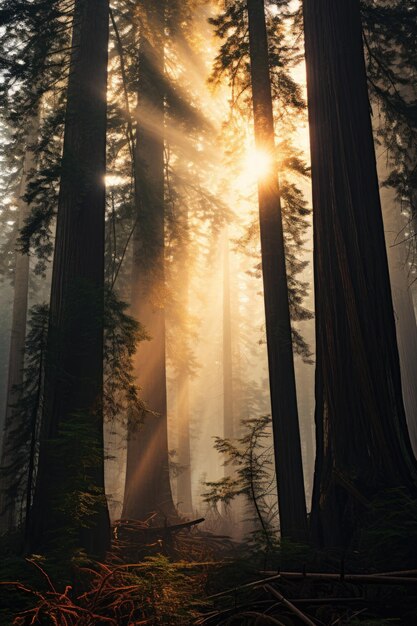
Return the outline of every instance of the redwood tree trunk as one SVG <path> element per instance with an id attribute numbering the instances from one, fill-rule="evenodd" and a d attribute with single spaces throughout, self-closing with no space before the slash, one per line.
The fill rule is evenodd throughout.
<path id="1" fill-rule="evenodd" d="M 183 469 L 177 477 L 177 504 L 179 511 L 189 515 L 193 514 L 191 463 L 190 400 L 190 358 L 192 354 L 190 346 L 190 332 L 188 328 L 189 305 L 190 261 L 191 261 L 188 249 L 189 245 L 189 224 L 188 209 L 184 208 L 183 214 L 177 216 L 184 234 L 183 239 L 178 241 L 178 254 L 177 259 L 174 251 L 174 263 L 178 264 L 178 272 L 176 278 L 176 289 L 178 294 L 179 308 L 182 312 L 183 324 L 179 324 L 176 332 L 181 334 L 177 366 L 177 378 L 176 382 L 177 394 L 178 456 L 178 463 Z"/>
<path id="2" fill-rule="evenodd" d="M 10 346 L 9 351 L 8 378 L 6 393 L 5 422 L 4 433 L 0 467 L 7 467 L 13 459 L 13 437 L 12 432 L 20 427 L 16 422 L 16 412 L 12 409 L 19 399 L 16 391 L 23 383 L 24 354 L 26 331 L 29 277 L 29 255 L 16 250 L 15 262 L 13 306 Z M 36 114 L 30 121 L 30 127 L 27 139 L 27 143 L 18 195 L 18 233 L 22 229 L 31 209 L 24 198 L 31 173 L 35 166 L 34 148 L 38 138 L 39 118 Z M 16 524 L 16 503 L 9 493 L 11 477 L 6 474 L 1 474 L 0 489 L 0 532 L 11 530 Z"/>
<path id="3" fill-rule="evenodd" d="M 229 237 L 227 228 L 225 228 L 223 235 L 223 325 L 222 329 L 223 333 L 223 429 L 223 438 L 231 440 L 235 437 L 234 412 L 233 366 L 232 339 L 231 300 L 230 276 Z M 235 529 L 235 510 L 236 502 L 231 506 L 223 504 L 222 510 L 225 518 L 223 524 L 224 532 L 232 534 Z M 224 477 L 233 477 L 234 472 L 234 468 L 230 463 L 224 466 Z"/>
<path id="4" fill-rule="evenodd" d="M 71 62 L 67 95 L 67 104 L 51 295 L 48 358 L 45 387 L 45 406 L 41 431 L 38 477 L 30 523 L 30 549 L 38 551 L 58 543 L 84 547 L 90 554 L 102 555 L 109 543 L 109 518 L 104 493 L 103 419 L 102 410 L 103 358 L 104 244 L 105 200 L 106 104 L 108 29 L 109 8 L 107 0 L 75 0 Z"/>
<path id="5" fill-rule="evenodd" d="M 401 242 L 408 237 L 404 233 L 404 227 L 399 204 L 392 189 L 384 187 L 380 192 L 381 198 L 391 284 L 396 325 L 396 330 L 400 361 L 403 397 L 409 434 L 414 453 L 417 458 L 417 331 L 416 318 L 411 293 L 413 278 L 409 271 L 408 258 L 410 253 L 408 249 L 409 241 Z M 386 179 L 387 169 L 384 160 L 378 162 L 382 170 L 382 179 Z"/>
<path id="6" fill-rule="evenodd" d="M 316 314 L 316 407 L 317 451 L 312 516 L 313 535 L 317 543 L 328 546 L 348 545 L 361 513 L 376 494 L 389 487 L 407 487 L 414 492 L 416 471 L 408 437 L 402 398 L 399 364 L 370 116 L 362 42 L 359 0 L 304 0 L 304 16 L 314 213 L 314 255 Z"/>
<path id="7" fill-rule="evenodd" d="M 230 281 L 229 239 L 227 229 L 224 234 L 223 261 L 223 437 L 227 439 L 232 439 L 235 435 L 234 431 L 233 382 L 232 341 L 231 306 Z M 230 474 L 231 466 L 225 466 L 226 473 Z"/>
<path id="8" fill-rule="evenodd" d="M 130 428 L 128 441 L 126 478 L 123 518 L 144 519 L 155 512 L 162 518 L 175 515 L 169 476 L 165 340 L 164 220 L 164 88 L 163 83 L 164 61 L 163 49 L 164 27 L 164 2 L 156 4 L 149 1 L 145 3 L 145 13 L 142 19 L 139 58 L 139 76 L 137 118 L 137 136 L 135 158 L 137 206 L 137 224 L 134 235 L 133 250 L 131 313 L 145 328 L 151 340 L 142 342 L 138 348 L 135 359 L 135 370 L 142 398 L 150 410 L 144 414 L 144 422 L 136 428 Z"/>
<path id="9" fill-rule="evenodd" d="M 180 472 L 177 479 L 177 491 L 178 507 L 180 511 L 188 515 L 193 514 L 192 495 L 191 468 L 191 451 L 190 428 L 190 405 L 189 396 L 190 392 L 189 375 L 188 371 L 185 369 L 178 374 L 177 381 L 177 405 L 178 427 L 178 459 L 179 465 L 183 468 Z"/>
<path id="10" fill-rule="evenodd" d="M 265 311 L 272 415 L 281 535 L 286 538 L 305 539 L 307 527 L 305 496 L 295 382 L 285 256 L 278 175 L 275 165 L 271 175 L 259 180 L 258 187 Z M 271 161 L 275 164 L 274 128 L 264 4 L 264 0 L 247 0 L 248 15 L 252 90 L 256 147 L 269 153 Z"/>

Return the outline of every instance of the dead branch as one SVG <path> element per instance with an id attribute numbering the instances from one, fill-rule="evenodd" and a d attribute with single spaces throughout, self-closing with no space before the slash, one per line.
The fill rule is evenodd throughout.
<path id="1" fill-rule="evenodd" d="M 309 626 L 316 626 L 316 624 L 311 620 L 299 609 L 282 595 L 279 591 L 267 584 L 262 587 L 277 599 L 293 613 L 298 617 L 301 621 Z"/>

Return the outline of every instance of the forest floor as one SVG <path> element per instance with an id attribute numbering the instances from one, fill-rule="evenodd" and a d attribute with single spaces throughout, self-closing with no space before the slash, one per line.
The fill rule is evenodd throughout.
<path id="1" fill-rule="evenodd" d="M 417 570 L 378 572 L 358 564 L 355 572 L 335 554 L 318 555 L 301 546 L 278 546 L 267 554 L 260 545 L 234 542 L 227 537 L 204 532 L 198 528 L 200 520 L 158 528 L 142 522 L 121 522 L 115 525 L 112 549 L 105 563 L 90 562 L 81 554 L 73 558 L 64 575 L 56 561 L 35 555 L 29 559 L 17 558 L 10 548 L 2 547 L 3 557 L 0 567 L 0 626 L 16 625 L 89 626 L 97 625 L 130 626 L 147 625 L 198 626 L 257 626 L 267 625 L 296 626 L 306 624 L 319 626 L 417 624 Z"/>

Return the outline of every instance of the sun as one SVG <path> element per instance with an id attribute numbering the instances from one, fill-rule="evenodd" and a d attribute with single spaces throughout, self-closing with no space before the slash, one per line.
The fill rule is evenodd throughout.
<path id="1" fill-rule="evenodd" d="M 254 147 L 248 147 L 243 159 L 242 172 L 242 176 L 245 177 L 248 181 L 255 182 L 258 180 L 268 177 L 272 172 L 273 161 L 271 155 L 266 150 Z"/>
<path id="2" fill-rule="evenodd" d="M 127 177 L 122 176 L 115 174 L 106 174 L 105 177 L 105 182 L 106 188 L 116 187 L 122 185 L 122 184 L 127 182 Z"/>

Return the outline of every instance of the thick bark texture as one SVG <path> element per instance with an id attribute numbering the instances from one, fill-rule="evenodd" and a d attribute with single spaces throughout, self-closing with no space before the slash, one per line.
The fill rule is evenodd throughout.
<path id="1" fill-rule="evenodd" d="M 58 541 L 84 547 L 91 554 L 102 555 L 109 543 L 109 522 L 104 490 L 103 418 L 102 409 L 103 359 L 104 245 L 105 199 L 106 103 L 108 30 L 109 9 L 107 0 L 75 0 L 71 62 L 67 96 L 67 104 L 51 295 L 48 358 L 45 387 L 45 405 L 41 431 L 38 477 L 30 525 L 31 549 L 40 550 Z"/>
<path id="2" fill-rule="evenodd" d="M 10 345 L 9 352 L 8 379 L 6 393 L 5 424 L 0 467 L 8 467 L 13 458 L 13 450 L 12 433 L 20 427 L 16 422 L 17 414 L 13 408 L 19 400 L 17 390 L 23 383 L 24 354 L 26 331 L 29 277 L 29 255 L 16 251 L 15 261 L 13 307 Z M 18 195 L 18 233 L 22 229 L 29 214 L 30 207 L 24 198 L 31 174 L 35 166 L 35 159 L 34 150 L 38 138 L 39 118 L 36 114 L 30 122 L 27 143 Z M 0 490 L 0 533 L 12 529 L 16 523 L 16 502 L 10 495 L 10 480 L 14 478 L 5 473 L 1 475 Z"/>
<path id="3" fill-rule="evenodd" d="M 416 383 L 417 377 L 417 334 L 416 319 L 410 290 L 406 275 L 403 267 L 394 266 L 394 259 L 390 269 L 392 281 L 394 308 L 396 322 L 397 338 L 400 360 L 403 397 L 409 435 L 415 457 L 417 458 L 417 387 Z"/>
<path id="4" fill-rule="evenodd" d="M 407 432 L 401 389 L 399 362 L 377 177 L 362 42 L 359 0 L 304 0 L 304 16 L 314 213 L 314 256 L 316 315 L 316 414 L 317 449 L 312 517 L 312 530 L 316 543 L 328 546 L 340 546 L 349 544 L 361 514 L 375 495 L 390 487 L 405 487 L 414 493 L 416 472 Z"/>
<path id="5" fill-rule="evenodd" d="M 403 396 L 409 434 L 414 454 L 417 458 L 417 326 L 411 291 L 413 278 L 409 271 L 408 259 L 410 254 L 408 239 L 402 218 L 399 204 L 396 198 L 394 190 L 385 187 L 380 190 L 386 242 L 387 246 L 389 270 L 391 283 L 398 346 L 400 361 Z M 377 159 L 379 174 L 380 172 L 382 181 L 387 177 L 386 158 Z"/>
<path id="6" fill-rule="evenodd" d="M 133 255 L 131 313 L 144 327 L 151 340 L 139 344 L 135 359 L 135 370 L 142 398 L 150 410 L 144 414 L 143 424 L 130 428 L 128 443 L 125 493 L 123 513 L 123 518 L 144 519 L 154 512 L 162 518 L 176 515 L 170 487 L 167 423 L 166 363 L 165 352 L 165 330 L 164 227 L 164 89 L 163 82 L 164 60 L 163 50 L 164 24 L 164 2 L 156 4 L 149 1 L 145 3 L 145 13 L 142 23 L 139 57 L 139 76 L 137 118 L 137 136 L 135 158 L 137 209 L 137 223 L 134 236 Z"/>
<path id="7" fill-rule="evenodd" d="M 306 508 L 298 417 L 291 332 L 280 195 L 277 171 L 275 166 L 271 175 L 259 180 L 258 186 L 265 310 L 272 416 L 281 534 L 284 538 L 301 539 L 306 538 Z M 255 137 L 257 147 L 269 153 L 271 160 L 275 164 L 274 128 L 264 5 L 263 0 L 247 0 L 249 28 L 250 55 Z"/>

